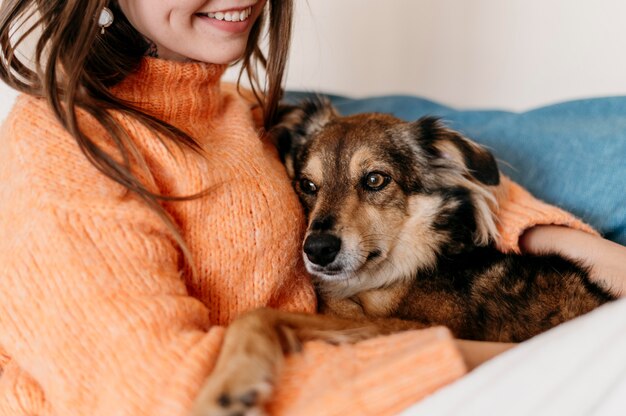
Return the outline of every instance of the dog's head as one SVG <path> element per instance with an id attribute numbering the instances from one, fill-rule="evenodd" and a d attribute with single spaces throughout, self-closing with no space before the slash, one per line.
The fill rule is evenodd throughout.
<path id="1" fill-rule="evenodd" d="M 445 126 L 435 118 L 423 118 L 415 122 L 405 122 L 389 115 L 372 113 L 341 117 L 328 102 L 317 98 L 300 106 L 283 109 L 281 122 L 272 131 L 282 157 L 307 214 L 308 227 L 303 247 L 303 253 L 307 269 L 324 283 L 343 283 L 344 289 L 353 292 L 384 286 L 398 279 L 414 277 L 417 272 L 435 266 L 438 256 L 459 253 L 475 245 L 488 245 L 497 233 L 492 210 L 495 204 L 493 189 L 499 182 L 499 172 L 493 156 L 483 148 Z"/>

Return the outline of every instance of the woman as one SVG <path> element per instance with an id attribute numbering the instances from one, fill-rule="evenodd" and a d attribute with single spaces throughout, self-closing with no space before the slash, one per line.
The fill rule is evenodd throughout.
<path id="1" fill-rule="evenodd" d="M 301 264 L 299 250 L 304 218 L 275 152 L 262 134 L 272 123 L 280 95 L 291 22 L 290 0 L 171 0 L 156 2 L 149 0 L 59 0 L 53 1 L 3 0 L 0 16 L 0 39 L 3 55 L 0 74 L 5 82 L 24 92 L 2 128 L 0 159 L 0 263 L 2 267 L 0 285 L 0 414 L 125 415 L 186 415 L 204 381 L 210 376 L 227 325 L 242 312 L 261 306 L 304 312 L 315 311 L 315 295 Z M 318 414 L 321 408 L 330 414 L 343 412 L 385 414 L 397 411 L 466 372 L 459 345 L 471 367 L 503 348 L 455 342 L 444 328 L 433 328 L 337 347 L 313 342 L 288 360 L 269 409 L 274 413 Z M 584 229 L 585 225 L 551 207 L 537 205 L 529 195 L 514 194 L 504 207 L 522 202 L 538 208 L 532 217 L 516 216 L 514 223 L 503 222 L 503 235 L 511 237 L 507 248 L 515 248 L 518 234 L 531 225 L 556 222 Z M 20 37 L 12 34 L 32 9 L 40 15 L 26 22 L 19 32 L 29 35 L 31 27 L 40 31 L 32 70 L 15 53 Z M 226 65 L 241 59 L 256 94 L 239 94 L 235 88 L 219 84 Z M 269 46 L 267 62 L 260 51 L 263 15 L 268 20 Z M 257 63 L 266 65 L 268 86 L 261 95 Z"/>

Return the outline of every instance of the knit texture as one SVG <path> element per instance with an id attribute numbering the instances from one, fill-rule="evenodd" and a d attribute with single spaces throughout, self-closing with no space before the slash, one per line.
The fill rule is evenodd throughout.
<path id="1" fill-rule="evenodd" d="M 500 235 L 496 245 L 502 252 L 520 252 L 519 243 L 520 236 L 528 229 L 538 225 L 559 225 L 577 229 L 596 235 L 599 235 L 592 227 L 569 213 L 557 207 L 545 203 L 533 197 L 529 192 L 504 175 L 501 179 L 500 191 L 498 195 L 498 206 L 497 225 Z"/>
<path id="2" fill-rule="evenodd" d="M 176 63 L 146 58 L 137 72 L 113 89 L 117 96 L 194 136 L 206 152 L 202 156 L 182 146 L 169 145 L 137 122 L 117 116 L 134 139 L 153 172 L 155 189 L 166 194 L 187 195 L 210 189 L 206 196 L 191 201 L 163 203 L 179 227 L 195 262 L 195 277 L 184 267 L 182 255 L 162 221 L 137 198 L 96 170 L 50 113 L 43 100 L 22 95 L 0 131 L 0 415 L 182 415 L 188 411 L 203 381 L 210 373 L 220 349 L 225 326 L 243 312 L 261 306 L 304 312 L 315 311 L 315 295 L 301 261 L 300 246 L 305 224 L 303 213 L 273 146 L 258 137 L 250 102 L 219 83 L 225 67 L 193 63 Z M 391 414 L 461 376 L 466 369 L 447 329 L 431 328 L 338 347 L 316 342 L 305 345 L 303 353 L 288 358 L 271 408 L 273 414 Z M 512 249 L 525 226 L 553 220 L 553 208 L 535 201 L 530 195 L 517 192 L 502 208 L 502 247 Z M 104 131 L 93 118 L 81 112 L 78 117 L 85 133 L 105 149 L 112 149 Z"/>

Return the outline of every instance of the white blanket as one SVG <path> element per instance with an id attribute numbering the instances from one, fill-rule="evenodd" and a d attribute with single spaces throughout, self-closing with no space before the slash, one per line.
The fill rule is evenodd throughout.
<path id="1" fill-rule="evenodd" d="M 403 412 L 402 416 L 426 416 L 551 415 L 619 415 L 626 416 L 626 299 L 622 299 L 597 309 L 589 314 L 564 324 L 530 340 L 484 364 L 462 379 L 439 391 Z"/>

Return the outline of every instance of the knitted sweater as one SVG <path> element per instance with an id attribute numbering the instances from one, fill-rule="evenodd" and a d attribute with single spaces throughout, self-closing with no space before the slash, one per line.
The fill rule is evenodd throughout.
<path id="1" fill-rule="evenodd" d="M 183 256 L 160 218 L 132 194 L 97 171 L 51 114 L 43 100 L 21 95 L 1 130 L 0 142 L 0 415 L 168 415 L 184 415 L 215 363 L 226 325 L 243 312 L 261 306 L 308 312 L 315 311 L 315 295 L 301 262 L 300 247 L 304 224 L 303 214 L 274 148 L 258 137 L 249 102 L 219 82 L 224 67 L 194 63 L 176 63 L 146 58 L 139 70 L 114 88 L 114 94 L 188 133 L 207 151 L 203 157 L 185 148 L 165 144 L 146 128 L 120 116 L 153 171 L 157 191 L 186 196 L 208 188 L 206 196 L 191 201 L 163 203 L 176 222 L 190 250 L 197 273 L 182 269 Z M 381 337 L 354 345 L 333 346 L 313 341 L 287 360 L 270 409 L 273 414 L 391 414 L 463 375 L 466 368 L 445 327 Z M 536 223 L 561 223 L 584 227 L 577 220 L 557 209 L 541 204 L 514 184 L 505 181 L 500 247 L 515 250 L 519 233 Z M 107 148 L 105 131 L 90 117 L 80 112 L 80 124 L 89 137 Z"/>

